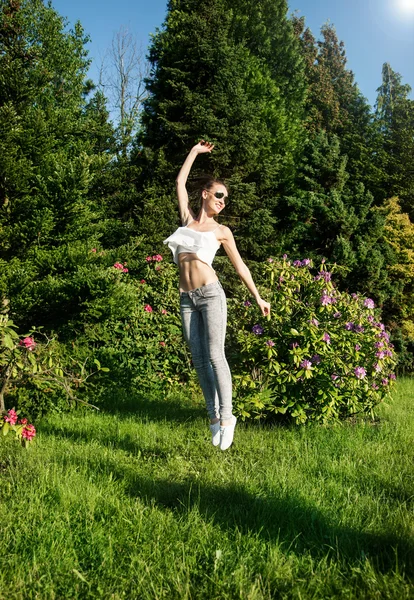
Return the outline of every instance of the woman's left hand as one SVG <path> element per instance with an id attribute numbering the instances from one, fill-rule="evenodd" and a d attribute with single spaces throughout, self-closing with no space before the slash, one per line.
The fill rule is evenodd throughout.
<path id="1" fill-rule="evenodd" d="M 270 316 L 271 304 L 259 298 L 257 301 L 258 306 L 259 306 L 263 316 Z"/>

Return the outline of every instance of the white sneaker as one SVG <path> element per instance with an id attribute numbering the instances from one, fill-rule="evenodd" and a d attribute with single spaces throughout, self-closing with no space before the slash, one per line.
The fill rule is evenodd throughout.
<path id="1" fill-rule="evenodd" d="M 232 445 L 237 418 L 234 416 L 232 416 L 232 424 L 225 426 L 220 426 L 220 450 L 226 450 Z"/>
<path id="2" fill-rule="evenodd" d="M 210 429 L 212 436 L 212 442 L 213 446 L 218 446 L 220 443 L 220 437 L 221 439 L 220 432 L 220 421 L 218 421 L 218 422 L 214 424 L 210 424 Z"/>

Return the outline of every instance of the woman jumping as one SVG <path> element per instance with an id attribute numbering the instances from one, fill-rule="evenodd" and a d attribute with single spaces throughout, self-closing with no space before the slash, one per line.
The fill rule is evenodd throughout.
<path id="1" fill-rule="evenodd" d="M 176 185 L 179 209 L 182 226 L 163 242 L 168 245 L 173 254 L 174 262 L 179 266 L 180 282 L 180 307 L 184 336 L 192 355 L 193 362 L 206 403 L 213 445 L 225 450 L 231 446 L 237 419 L 232 414 L 232 386 L 231 375 L 224 351 L 227 317 L 227 307 L 225 293 L 211 265 L 218 249 L 222 244 L 236 271 L 258 304 L 264 317 L 270 313 L 270 304 L 262 299 L 254 283 L 249 270 L 243 261 L 236 246 L 232 232 L 228 227 L 217 224 L 214 218 L 224 209 L 228 195 L 226 187 L 220 180 L 212 179 L 208 180 L 201 191 L 201 208 L 197 216 L 190 207 L 186 185 L 187 179 L 194 161 L 199 154 L 210 153 L 215 146 L 202 140 L 191 149 L 176 179 Z"/>

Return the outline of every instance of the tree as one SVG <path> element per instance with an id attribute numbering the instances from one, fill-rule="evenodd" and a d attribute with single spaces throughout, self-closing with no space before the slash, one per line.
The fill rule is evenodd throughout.
<path id="1" fill-rule="evenodd" d="M 87 243 L 90 238 L 96 238 L 101 215 L 101 203 L 90 200 L 89 192 L 96 175 L 110 159 L 107 153 L 109 130 L 102 100 L 98 93 L 89 103 L 87 98 L 93 85 L 87 79 L 88 61 L 85 46 L 87 39 L 79 22 L 72 31 L 66 31 L 66 22 L 49 6 L 45 6 L 41 0 L 0 0 L 0 128 L 2 132 L 0 143 L 0 290 L 10 298 L 13 312 L 19 312 L 17 320 L 26 324 L 33 319 L 45 323 L 41 291 L 50 274 L 62 273 L 60 248 L 77 240 Z M 51 322 L 67 318 L 70 312 L 57 303 L 48 316 Z M 76 311 L 76 296 L 66 306 Z"/>
<path id="2" fill-rule="evenodd" d="M 393 71 L 389 64 L 384 63 L 382 73 L 382 83 L 378 90 L 375 114 L 375 118 L 378 131 L 378 144 L 376 160 L 381 166 L 381 175 L 379 191 L 385 199 L 394 196 L 399 196 L 402 208 L 414 219 L 414 101 L 407 98 L 411 90 L 409 85 L 403 84 L 401 75 Z"/>
<path id="3" fill-rule="evenodd" d="M 132 141 L 137 132 L 139 125 L 139 117 L 142 104 L 147 95 L 144 82 L 149 73 L 149 66 L 145 58 L 144 51 L 138 44 L 133 35 L 124 26 L 114 35 L 111 46 L 107 53 L 101 66 L 99 81 L 99 86 L 109 100 L 110 112 L 115 119 L 118 142 L 118 151 L 126 158 L 131 146 Z"/>
<path id="4" fill-rule="evenodd" d="M 300 121 L 304 92 L 301 61 L 291 23 L 286 16 L 286 0 L 260 0 L 253 6 L 245 1 L 209 0 L 200 4 L 194 0 L 170 0 L 164 28 L 154 37 L 149 54 L 151 74 L 147 82 L 149 97 L 145 102 L 142 117 L 142 130 L 137 142 L 136 162 L 142 169 L 140 184 L 142 188 L 137 209 L 140 229 L 151 234 L 157 243 L 171 231 L 171 214 L 176 213 L 173 182 L 188 149 L 198 139 L 203 137 L 217 144 L 213 155 L 196 164 L 194 175 L 207 171 L 228 179 L 235 209 L 228 212 L 229 220 L 238 215 L 236 234 L 243 250 L 254 259 L 267 255 L 277 233 L 275 227 L 276 198 L 284 186 L 288 186 L 293 179 L 300 129 Z M 260 32 L 260 44 L 256 43 Z"/>

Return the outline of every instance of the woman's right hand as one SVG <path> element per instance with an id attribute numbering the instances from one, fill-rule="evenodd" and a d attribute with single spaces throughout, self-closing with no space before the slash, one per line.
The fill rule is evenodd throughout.
<path id="1" fill-rule="evenodd" d="M 198 154 L 207 153 L 211 152 L 214 147 L 214 145 L 209 142 L 204 140 L 200 140 L 200 142 L 193 147 L 193 151 L 194 149 Z"/>

